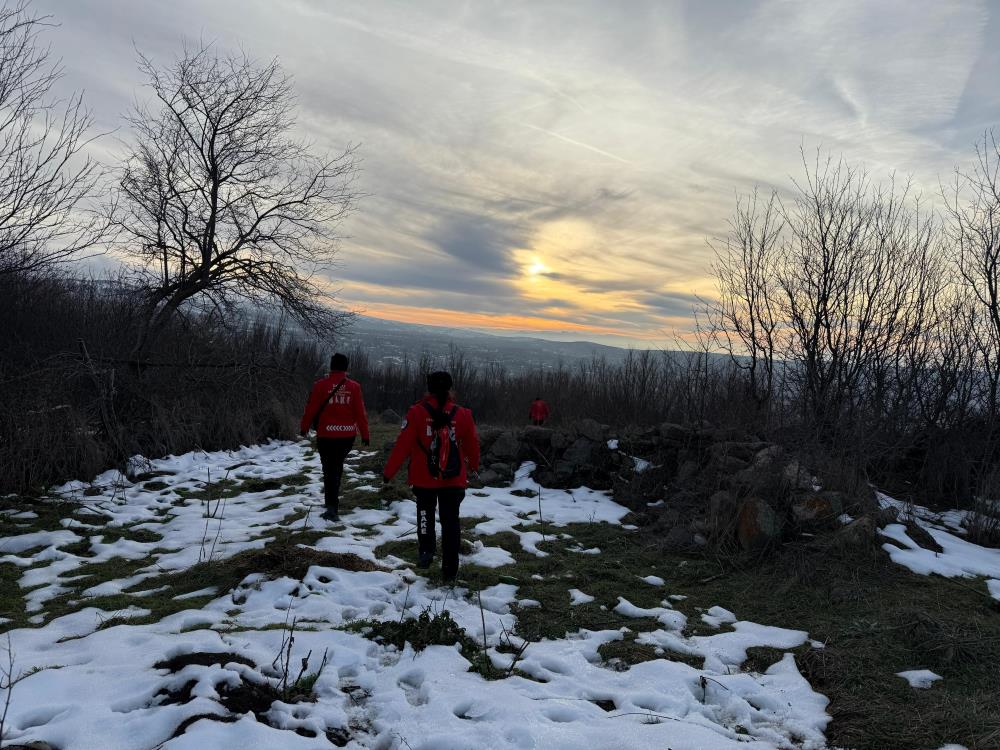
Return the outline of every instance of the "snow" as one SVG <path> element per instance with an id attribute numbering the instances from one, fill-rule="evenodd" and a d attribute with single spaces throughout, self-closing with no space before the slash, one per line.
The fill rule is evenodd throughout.
<path id="1" fill-rule="evenodd" d="M 378 554 L 383 543 L 412 537 L 416 511 L 411 501 L 396 501 L 381 509 L 344 510 L 342 525 L 327 524 L 316 512 L 322 504 L 317 455 L 306 456 L 303 443 L 275 442 L 231 452 L 196 452 L 144 463 L 168 488 L 150 491 L 111 471 L 92 482 L 104 494 L 82 498 L 83 482 L 65 484 L 59 494 L 85 503 L 70 528 L 0 538 L 3 558 L 18 565 L 29 608 L 39 626 L 10 631 L 18 671 L 30 674 L 13 690 L 5 742 L 44 741 L 62 750 L 237 747 L 330 748 L 325 732 L 350 729 L 349 748 L 436 750 L 616 747 L 694 750 L 824 748 L 827 699 L 810 688 L 788 653 L 762 675 L 741 670 L 748 647 L 792 649 L 809 640 L 804 632 L 740 621 L 736 614 L 717 606 L 704 613 L 728 629 L 706 636 L 686 636 L 687 618 L 670 604 L 683 598 L 664 591 L 660 606 L 639 607 L 620 594 L 614 613 L 625 620 L 606 630 L 569 632 L 563 638 L 527 643 L 515 666 L 508 642 L 517 643 L 517 609 L 540 606 L 509 582 L 478 590 L 439 587 L 397 558 Z M 377 564 L 377 570 L 353 571 L 313 564 L 299 580 L 252 573 L 230 591 L 203 588 L 174 598 L 215 597 L 200 609 L 186 609 L 152 623 L 129 622 L 149 614 L 135 585 L 156 588 L 157 576 L 266 545 L 283 524 L 325 532 L 315 549 L 353 553 Z M 512 532 L 525 552 L 545 557 L 544 543 L 568 544 L 566 526 L 576 523 L 620 524 L 629 511 L 598 490 L 541 490 L 541 498 L 513 495 L 512 490 L 537 489 L 525 464 L 509 488 L 488 488 L 463 503 L 463 515 L 485 518 L 472 529 L 473 537 Z M 291 617 L 298 625 L 290 657 L 294 672 L 309 653 L 309 672 L 317 670 L 324 652 L 329 660 L 315 682 L 315 701 L 273 702 L 265 723 L 248 714 L 227 723 L 200 718 L 172 739 L 179 724 L 198 716 L 226 716 L 222 695 L 241 683 L 276 684 L 275 664 Z M 375 642 L 356 626 L 366 621 L 396 621 L 446 610 L 473 641 L 487 643 L 487 655 L 498 669 L 518 668 L 510 677 L 486 682 L 455 646 L 430 646 L 420 652 Z M 126 577 L 89 586 L 79 611 L 51 618 L 45 606 L 70 584 L 77 567 L 113 559 L 135 560 L 139 568 Z M 247 492 L 216 503 L 188 497 L 208 481 L 280 478 L 305 471 L 307 480 L 288 495 L 279 489 Z M 608 669 L 599 647 L 632 636 L 668 655 L 625 668 Z M 509 551 L 476 538 L 462 565 L 501 569 L 515 562 Z M 127 526 L 156 532 L 159 542 L 102 541 L 103 529 Z M 137 596 L 137 604 L 113 613 L 86 606 L 87 598 L 111 593 Z M 153 665 L 191 653 L 220 655 L 217 663 L 192 662 L 175 673 Z M 95 556 L 83 558 L 59 548 L 88 538 Z M 357 487 L 370 487 L 370 476 L 348 464 L 347 481 Z M 697 656 L 705 661 L 701 669 L 669 658 L 668 652 Z M 163 696 L 187 686 L 191 700 L 170 703 Z M 569 588 L 572 605 L 594 602 L 594 596 Z M 645 584 L 665 588 L 664 578 L 645 576 Z M 531 528 L 544 521 L 545 535 Z"/>
<path id="2" fill-rule="evenodd" d="M 932 671 L 925 669 L 920 670 L 910 670 L 897 673 L 898 676 L 906 680 L 912 688 L 925 689 L 930 688 L 935 681 L 943 678 Z"/>
<path id="3" fill-rule="evenodd" d="M 987 587 L 990 594 L 994 599 L 1000 600 L 1000 579 L 991 579 L 986 581 Z"/>
<path id="4" fill-rule="evenodd" d="M 481 567 L 495 568 L 516 563 L 514 557 L 506 550 L 501 547 L 488 547 L 478 540 L 473 543 L 474 549 L 473 554 L 461 556 L 461 563 L 477 565 Z"/>
<path id="5" fill-rule="evenodd" d="M 884 506 L 902 507 L 909 518 L 928 532 L 941 548 L 943 552 L 936 552 L 923 548 L 908 535 L 905 526 L 897 522 L 880 529 L 880 534 L 896 543 L 886 542 L 883 547 L 893 561 L 920 575 L 936 574 L 945 577 L 986 577 L 989 593 L 1000 601 L 1000 586 L 992 582 L 1000 578 L 1000 550 L 982 547 L 959 537 L 963 515 L 960 510 L 942 514 L 934 514 L 921 506 L 903 505 L 883 495 L 879 497 Z"/>
<path id="6" fill-rule="evenodd" d="M 712 627 L 718 628 L 725 624 L 735 623 L 737 619 L 736 615 L 728 610 L 718 606 L 714 606 L 701 615 L 701 619 L 707 624 Z"/>

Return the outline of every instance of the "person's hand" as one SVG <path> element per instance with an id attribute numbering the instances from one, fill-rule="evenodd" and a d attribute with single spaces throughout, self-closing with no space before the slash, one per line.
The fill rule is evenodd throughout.
<path id="1" fill-rule="evenodd" d="M 366 438 L 365 438 L 361 440 L 362 444 L 362 445 L 366 447 L 370 447 L 370 439 Z"/>

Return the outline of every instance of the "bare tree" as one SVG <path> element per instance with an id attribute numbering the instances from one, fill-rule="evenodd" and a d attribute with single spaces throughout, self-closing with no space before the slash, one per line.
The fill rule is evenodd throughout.
<path id="1" fill-rule="evenodd" d="M 879 382 L 901 358 L 904 348 L 928 326 L 931 303 L 946 281 L 939 260 L 936 229 L 931 217 L 909 198 L 909 186 L 875 185 L 864 171 L 818 155 L 813 165 L 804 160 L 805 178 L 785 215 L 791 235 L 780 276 L 791 334 L 788 343 L 790 358 L 797 363 L 807 410 L 821 423 L 833 422 L 869 394 L 866 389 L 879 387 Z"/>
<path id="2" fill-rule="evenodd" d="M 352 147 L 335 156 L 314 156 L 308 144 L 292 138 L 294 99 L 291 81 L 275 60 L 260 66 L 245 55 L 218 54 L 208 45 L 186 50 L 172 66 L 161 71 L 145 56 L 139 60 L 155 99 L 152 106 L 138 106 L 130 118 L 137 142 L 123 169 L 119 198 L 111 213 L 125 240 L 124 249 L 142 262 L 146 275 L 147 306 L 136 354 L 187 302 L 226 312 L 241 303 L 279 308 L 313 331 L 330 334 L 342 317 L 323 301 L 328 297 L 314 277 L 317 271 L 329 267 L 336 253 L 335 227 L 354 208 L 358 195 L 352 188 L 356 165 Z"/>
<path id="3" fill-rule="evenodd" d="M 748 393 L 760 404 L 768 402 L 772 393 L 776 351 L 778 347 L 783 308 L 778 282 L 780 243 L 785 225 L 777 195 L 772 193 L 766 202 L 761 201 L 756 190 L 749 196 L 738 198 L 728 235 L 723 242 L 713 244 L 716 255 L 712 267 L 716 280 L 718 295 L 717 300 L 708 304 L 706 309 L 708 325 L 736 367 L 746 372 Z"/>
<path id="4" fill-rule="evenodd" d="M 84 205 L 101 174 L 97 164 L 83 155 L 92 121 L 78 94 L 64 102 L 52 97 L 52 88 L 62 75 L 60 66 L 51 62 L 49 49 L 39 44 L 39 35 L 50 22 L 49 16 L 32 15 L 27 1 L 0 9 L 0 274 L 35 271 L 70 258 L 80 250 L 94 245 L 102 235 L 102 223 L 84 212 Z"/>
<path id="5" fill-rule="evenodd" d="M 978 353 L 976 365 L 984 378 L 979 398 L 993 421 L 1000 415 L 1000 145 L 993 131 L 988 131 L 976 146 L 976 159 L 970 172 L 957 169 L 950 194 L 945 194 L 951 238 L 957 254 L 956 262 L 960 279 L 974 306 L 972 331 Z"/>
<path id="6" fill-rule="evenodd" d="M 909 185 L 875 184 L 863 170 L 818 153 L 812 162 L 803 154 L 804 176 L 789 199 L 781 202 L 774 193 L 764 202 L 756 193 L 739 199 L 726 240 L 717 244 L 714 267 L 719 299 L 707 305 L 708 330 L 746 376 L 748 388 L 759 404 L 772 403 L 776 367 L 780 367 L 810 422 L 822 428 L 856 423 L 857 411 L 896 419 L 915 410 L 911 390 L 917 386 L 917 369 L 929 365 L 937 340 L 932 333 L 944 308 L 942 294 L 949 280 L 942 259 L 941 234 L 932 218 L 910 194 Z"/>

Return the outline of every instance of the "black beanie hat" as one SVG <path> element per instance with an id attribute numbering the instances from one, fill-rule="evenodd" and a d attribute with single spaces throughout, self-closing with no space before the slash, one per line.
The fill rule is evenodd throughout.
<path id="1" fill-rule="evenodd" d="M 330 366 L 331 371 L 342 372 L 347 370 L 349 365 L 349 358 L 345 355 L 341 353 L 336 353 L 331 357 Z"/>
<path id="2" fill-rule="evenodd" d="M 451 375 L 447 372 L 443 371 L 431 372 L 427 377 L 427 386 L 428 390 L 431 394 L 438 395 L 444 394 L 452 388 L 453 382 Z"/>

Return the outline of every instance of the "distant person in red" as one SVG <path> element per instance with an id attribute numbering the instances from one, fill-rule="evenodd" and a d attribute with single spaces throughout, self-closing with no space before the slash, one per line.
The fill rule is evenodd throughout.
<path id="1" fill-rule="evenodd" d="M 529 410 L 529 421 L 536 426 L 542 426 L 549 416 L 549 407 L 545 401 L 538 395 L 531 404 Z"/>
<path id="2" fill-rule="evenodd" d="M 369 427 L 361 387 L 357 382 L 347 377 L 348 357 L 340 352 L 332 355 L 329 375 L 315 382 L 300 424 L 300 435 L 306 436 L 310 428 L 315 430 L 317 435 L 317 446 L 323 470 L 325 503 L 324 520 L 339 521 L 339 494 L 345 459 L 353 447 L 357 433 L 360 432 L 363 445 L 370 446 Z"/>
<path id="3" fill-rule="evenodd" d="M 468 471 L 478 471 L 480 456 L 479 441 L 471 410 L 455 404 L 451 393 L 452 379 L 448 372 L 434 372 L 427 376 L 428 393 L 419 401 L 409 408 L 400 433 L 383 471 L 384 481 L 390 481 L 409 458 L 408 482 L 412 487 L 417 502 L 418 568 L 428 568 L 433 560 L 436 548 L 435 527 L 435 506 L 440 503 L 440 519 L 442 535 L 442 577 L 445 582 L 453 581 L 457 574 L 459 562 L 460 534 L 459 507 L 465 495 Z"/>

